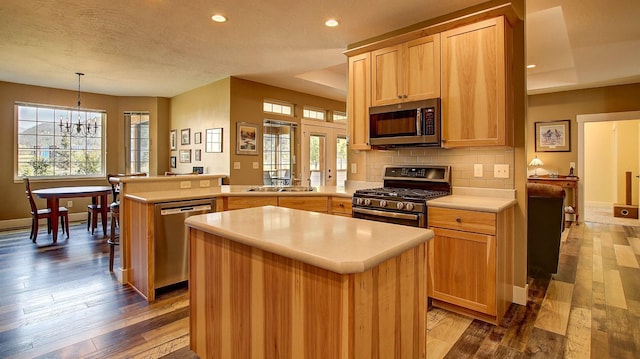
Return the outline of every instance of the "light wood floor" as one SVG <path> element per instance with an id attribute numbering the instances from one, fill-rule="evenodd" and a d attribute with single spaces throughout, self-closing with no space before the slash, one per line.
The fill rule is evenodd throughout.
<path id="1" fill-rule="evenodd" d="M 185 288 L 158 295 L 157 302 L 149 304 L 127 286 L 120 285 L 108 270 L 108 247 L 99 230 L 93 237 L 86 230 L 86 223 L 72 224 L 70 240 L 60 239 L 58 245 L 50 246 L 51 238 L 42 229 L 36 245 L 28 239 L 28 230 L 0 232 L 0 358 L 193 358 L 194 354 L 188 349 L 188 296 Z M 427 312 L 428 358 L 519 358 L 530 357 L 553 358 L 640 358 L 640 227 L 627 227 L 586 223 L 572 228 L 562 249 L 559 273 L 552 278 L 531 278 L 528 306 L 512 305 L 500 326 L 494 326 L 436 309 Z"/>

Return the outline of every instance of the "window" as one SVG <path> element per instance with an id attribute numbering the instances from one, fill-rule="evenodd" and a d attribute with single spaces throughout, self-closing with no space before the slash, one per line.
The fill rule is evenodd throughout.
<path id="1" fill-rule="evenodd" d="M 106 113 L 102 111 L 29 104 L 15 104 L 15 111 L 17 127 L 17 154 L 15 172 L 16 178 L 31 177 L 49 178 L 70 177 L 95 177 L 104 175 L 103 123 L 106 119 Z"/>
<path id="2" fill-rule="evenodd" d="M 333 111 L 333 121 L 336 122 L 345 122 L 347 119 L 346 113 L 341 111 Z"/>
<path id="3" fill-rule="evenodd" d="M 324 121 L 325 119 L 325 112 L 327 111 L 320 109 L 315 109 L 307 107 L 306 106 L 303 110 L 303 118 L 318 120 Z"/>
<path id="4" fill-rule="evenodd" d="M 125 137 L 129 143 L 129 150 L 125 152 L 125 161 L 130 173 L 149 173 L 150 144 L 149 135 L 149 112 L 125 112 L 124 115 L 127 133 Z"/>
<path id="5" fill-rule="evenodd" d="M 293 105 L 285 102 L 280 102 L 269 100 L 265 100 L 263 103 L 263 111 L 266 113 L 271 113 L 288 116 L 293 116 Z"/>

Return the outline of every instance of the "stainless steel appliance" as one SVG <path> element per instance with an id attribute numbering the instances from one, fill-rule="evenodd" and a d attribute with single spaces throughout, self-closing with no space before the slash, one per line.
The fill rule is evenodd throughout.
<path id="1" fill-rule="evenodd" d="M 440 114 L 440 98 L 383 106 L 371 107 L 369 113 L 370 127 L 370 144 L 374 147 L 425 146 L 440 147 L 440 123 L 441 119 Z"/>
<path id="2" fill-rule="evenodd" d="M 159 203 L 155 205 L 154 244 L 155 248 L 154 257 L 154 289 L 160 288 L 186 281 L 188 280 L 188 230 L 183 221 L 188 217 L 194 215 L 215 212 L 215 198 L 210 199 L 202 199 Z"/>
<path id="3" fill-rule="evenodd" d="M 383 188 L 378 188 L 357 190 L 353 195 L 352 204 L 352 217 L 425 228 L 427 227 L 427 210 L 428 200 L 451 194 L 450 166 L 428 165 L 394 166 L 388 165 L 384 167 Z"/>

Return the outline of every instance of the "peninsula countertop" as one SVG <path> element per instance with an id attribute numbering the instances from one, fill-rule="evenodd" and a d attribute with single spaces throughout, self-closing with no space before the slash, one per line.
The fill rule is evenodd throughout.
<path id="1" fill-rule="evenodd" d="M 341 274 L 361 273 L 434 237 L 433 230 L 365 220 L 272 206 L 266 206 L 192 216 L 185 220 L 186 226 L 256 248 L 296 260 Z"/>

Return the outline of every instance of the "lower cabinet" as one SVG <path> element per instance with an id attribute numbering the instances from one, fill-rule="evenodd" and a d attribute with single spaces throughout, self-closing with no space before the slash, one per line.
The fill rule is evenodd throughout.
<path id="1" fill-rule="evenodd" d="M 352 201 L 351 197 L 330 197 L 330 213 L 336 215 L 344 216 L 348 217 L 352 217 Z"/>
<path id="2" fill-rule="evenodd" d="M 278 196 L 238 196 L 236 197 L 223 197 L 222 200 L 224 207 L 224 211 L 230 210 L 248 208 L 264 206 L 270 205 L 274 206 L 278 205 Z"/>
<path id="3" fill-rule="evenodd" d="M 220 197 L 218 201 L 218 211 L 222 211 L 265 206 L 269 205 L 332 214 L 351 217 L 351 197 L 317 196 L 308 196 L 296 195 L 294 196 L 238 196 Z"/>
<path id="4" fill-rule="evenodd" d="M 278 206 L 283 207 L 323 213 L 328 213 L 328 197 L 322 196 L 280 196 L 278 199 Z"/>
<path id="5" fill-rule="evenodd" d="M 512 267 L 513 233 L 513 207 L 496 213 L 429 207 L 428 214 L 429 228 L 434 231 L 435 237 L 428 242 L 427 277 L 427 291 L 433 305 L 464 314 L 495 324 L 499 323 L 512 301 L 513 281 Z"/>

